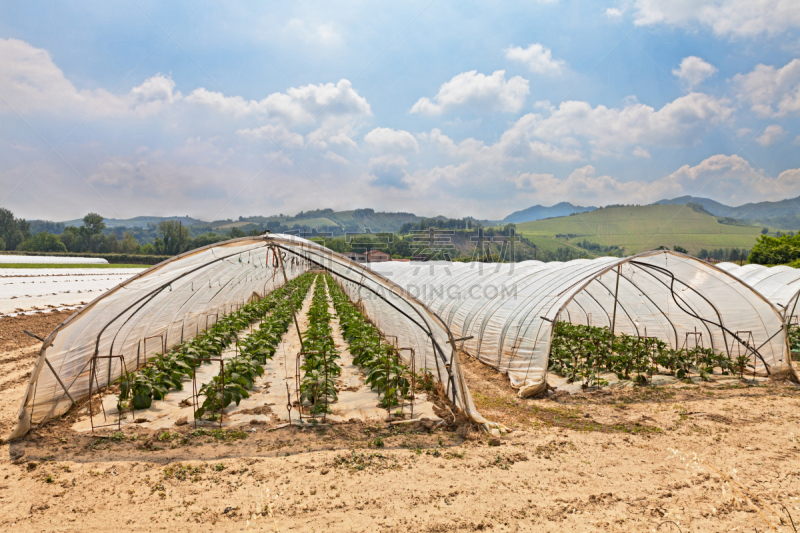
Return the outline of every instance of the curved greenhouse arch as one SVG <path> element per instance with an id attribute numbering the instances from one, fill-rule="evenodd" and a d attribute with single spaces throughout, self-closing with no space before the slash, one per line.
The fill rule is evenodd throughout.
<path id="1" fill-rule="evenodd" d="M 478 423 L 488 423 L 475 409 L 461 371 L 455 344 L 447 326 L 419 300 L 402 288 L 365 267 L 313 242 L 289 235 L 268 234 L 221 242 L 181 254 L 135 275 L 97 298 L 65 320 L 45 339 L 22 401 L 17 425 L 7 440 L 22 436 L 33 426 L 66 412 L 74 402 L 87 397 L 90 391 L 105 387 L 114 382 L 123 372 L 122 355 L 128 371 L 143 365 L 149 356 L 189 339 L 215 322 L 220 316 L 235 310 L 254 298 L 260 298 L 306 271 L 326 268 L 352 299 L 359 301 L 369 318 L 388 336 L 396 336 L 399 346 L 414 348 L 400 353 L 406 360 L 413 352 L 417 369 L 429 367 L 455 405 Z"/>
<path id="2" fill-rule="evenodd" d="M 797 302 L 800 298 L 800 269 L 798 269 L 783 265 L 768 267 L 757 264 L 751 264 L 740 266 L 733 263 L 719 263 L 717 267 L 736 277 L 751 286 L 776 306 L 780 311 L 787 323 L 797 323 L 796 318 L 800 309 Z"/>
<path id="3" fill-rule="evenodd" d="M 440 314 L 455 336 L 466 339 L 459 345 L 465 352 L 508 375 L 513 386 L 520 388 L 522 396 L 539 390 L 545 384 L 554 323 L 560 319 L 579 324 L 610 327 L 613 321 L 615 332 L 636 336 L 656 336 L 675 349 L 698 342 L 726 354 L 750 353 L 757 359 L 756 370 L 765 374 L 792 371 L 782 319 L 775 307 L 758 292 L 728 273 L 693 257 L 671 251 L 653 251 L 626 258 L 581 259 L 563 263 L 543 263 L 532 261 L 514 264 L 450 263 L 381 263 L 372 266 L 419 296 L 427 306 Z"/>

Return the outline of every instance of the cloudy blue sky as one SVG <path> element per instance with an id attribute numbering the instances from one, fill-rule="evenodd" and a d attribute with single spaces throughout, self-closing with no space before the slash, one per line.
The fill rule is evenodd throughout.
<path id="1" fill-rule="evenodd" d="M 455 2 L 440 0 L 388 2 L 258 2 L 108 0 L 101 2 L 4 2 L 0 7 L 0 205 L 28 218 L 71 219 L 93 210 L 109 217 L 184 214 L 208 220 L 246 215 L 288 213 L 317 208 L 350 209 L 364 207 L 421 214 L 497 218 L 530 205 L 570 201 L 577 204 L 646 203 L 687 194 L 735 204 L 800 196 L 800 11 L 795 0 L 674 0 Z"/>

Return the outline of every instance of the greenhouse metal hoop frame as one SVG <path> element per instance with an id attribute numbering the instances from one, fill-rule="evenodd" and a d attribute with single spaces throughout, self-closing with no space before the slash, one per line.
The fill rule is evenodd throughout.
<path id="1" fill-rule="evenodd" d="M 426 324 L 427 328 L 418 323 L 415 319 L 410 316 L 372 288 L 358 281 L 349 278 L 339 273 L 335 272 L 332 274 L 369 291 L 373 293 L 400 313 L 427 334 L 432 343 L 434 350 L 441 358 L 448 375 L 448 383 L 445 395 L 449 397 L 450 386 L 452 385 L 453 396 L 452 400 L 454 404 L 456 403 L 455 392 L 455 384 L 451 368 L 452 366 L 452 358 L 448 361 L 443 351 L 434 338 L 430 327 L 427 323 L 422 315 L 416 310 L 420 317 Z M 446 330 L 454 354 L 456 350 L 455 341 L 451 331 L 444 321 L 433 310 L 428 309 L 440 322 Z M 416 299 L 399 286 L 374 271 L 373 275 L 381 277 L 384 281 L 390 284 L 393 291 L 400 290 L 407 294 L 406 298 L 412 298 Z M 328 268 L 315 260 L 300 256 L 306 260 L 328 271 Z M 274 245 L 281 249 L 283 249 L 290 253 L 296 253 L 277 244 Z M 343 265 L 350 271 L 356 271 L 349 265 Z M 439 360 L 435 357 L 434 359 L 437 365 L 437 370 L 439 370 Z M 337 254 L 346 259 L 352 263 L 350 259 Z M 423 303 L 417 302 L 426 307 Z M 314 254 L 319 258 L 319 254 Z M 399 293 L 398 296 L 404 296 Z"/>
<path id="2" fill-rule="evenodd" d="M 91 365 L 89 380 L 90 399 L 96 377 L 96 364 L 100 351 L 99 347 L 102 335 L 109 327 L 132 309 L 137 308 L 124 320 L 123 325 L 133 319 L 147 304 L 177 281 L 212 265 L 243 254 L 245 249 L 219 257 L 215 257 L 187 271 L 171 277 L 130 304 L 105 323 L 96 336 L 94 352 L 83 364 L 70 383 L 65 386 L 60 377 L 44 354 L 45 350 L 52 344 L 58 332 L 89 310 L 100 300 L 124 288 L 130 283 L 180 259 L 209 250 L 225 245 L 249 240 L 262 241 L 263 246 L 246 250 L 250 256 L 253 251 L 264 247 L 278 249 L 306 262 L 330 271 L 325 265 L 291 249 L 298 246 L 306 253 L 311 253 L 323 262 L 327 257 L 319 252 L 325 248 L 311 241 L 297 241 L 284 238 L 280 240 L 274 238 L 268 233 L 258 236 L 250 236 L 212 244 L 182 253 L 149 268 L 129 278 L 97 298 L 69 317 L 52 331 L 44 341 L 40 350 L 41 360 L 37 362 L 46 364 L 51 370 L 61 388 L 61 392 L 46 415 L 42 417 L 39 423 L 47 421 L 66 395 L 74 406 L 76 402 L 69 392 L 86 368 Z M 456 394 L 460 392 L 462 404 L 476 420 L 487 423 L 478 413 L 471 411 L 472 403 L 468 398 L 466 383 L 461 383 L 460 391 L 456 386 L 452 366 L 456 350 L 453 335 L 444 321 L 417 298 L 398 285 L 371 270 L 369 275 L 380 279 L 394 295 L 412 302 L 430 314 L 447 336 L 447 342 L 453 349 L 449 362 L 441 347 L 434 337 L 431 326 L 426 318 L 416 306 L 411 306 L 419 317 L 422 324 L 400 308 L 379 292 L 365 284 L 337 272 L 330 272 L 335 276 L 368 290 L 405 317 L 428 337 L 434 350 L 438 357 L 434 357 L 438 371 L 440 367 L 440 357 L 447 373 L 446 396 L 457 404 Z M 31 413 L 35 407 L 38 382 L 41 366 L 37 364 L 38 368 L 32 373 L 19 415 L 21 421 L 27 406 L 27 399 L 31 396 Z M 328 250 L 329 255 L 338 259 L 337 265 L 366 278 L 363 271 L 365 267 L 338 253 Z M 240 276 L 233 276 L 211 296 L 210 302 L 225 289 L 240 281 Z M 121 330 L 121 326 L 114 335 L 109 346 L 109 356 L 113 355 L 114 345 Z M 98 385 L 98 390 L 111 385 L 111 367 L 110 364 L 105 385 Z M 197 293 L 192 289 L 193 293 L 179 306 L 181 310 Z M 285 256 L 282 252 L 279 256 L 280 268 L 285 272 L 283 261 Z M 293 246 L 288 247 L 279 243 L 288 243 Z"/>
<path id="3" fill-rule="evenodd" d="M 677 306 L 685 313 L 701 321 L 708 330 L 708 324 L 722 329 L 727 354 L 730 355 L 730 350 L 725 333 L 729 334 L 763 363 L 768 375 L 772 375 L 768 365 L 758 350 L 772 340 L 777 335 L 787 330 L 785 324 L 758 347 L 754 348 L 744 341 L 734 332 L 725 326 L 706 319 L 691 311 L 691 306 L 684 301 L 683 304 L 690 309 L 685 309 L 677 299 L 683 299 L 675 293 L 674 286 L 676 281 L 683 285 L 699 296 L 711 306 L 721 321 L 721 317 L 715 305 L 692 287 L 677 279 L 671 271 L 660 266 L 647 264 L 636 260 L 637 257 L 644 257 L 651 256 L 657 251 L 649 251 L 632 256 L 615 263 L 590 277 L 559 309 L 556 318 L 560 315 L 579 293 L 583 292 L 590 283 L 597 280 L 605 289 L 610 290 L 598 279 L 603 275 L 615 269 L 619 277 L 621 264 L 629 263 L 635 265 L 669 289 L 671 295 Z M 774 308 L 776 306 L 754 288 L 730 273 L 711 264 L 706 265 L 726 275 L 747 286 L 760 298 Z M 671 283 L 668 287 L 663 281 L 645 269 L 651 268 L 669 276 Z M 661 312 L 676 332 L 676 347 L 678 343 L 677 331 L 668 314 L 663 312 L 648 295 L 648 299 Z M 680 256 L 691 260 L 700 261 L 696 258 L 679 252 L 669 252 L 670 254 Z M 790 357 L 787 363 L 794 373 L 794 368 Z M 627 281 L 640 290 L 633 281 L 623 275 Z M 553 329 L 550 339 L 551 346 L 555 333 Z M 615 294 L 614 310 L 616 311 L 617 299 Z M 713 349 L 713 334 L 709 336 Z M 545 317 L 541 317 L 548 321 L 555 322 Z M 640 291 L 646 296 L 646 291 Z"/>
<path id="4" fill-rule="evenodd" d="M 459 271 L 426 299 L 430 309 L 447 318 L 446 324 L 454 328 L 452 333 L 467 335 L 492 327 L 497 330 L 495 345 L 483 346 L 483 335 L 470 347 L 462 345 L 467 355 L 480 360 L 503 373 L 510 371 L 520 350 L 533 354 L 539 346 L 548 348 L 545 357 L 547 362 L 555 331 L 545 332 L 545 323 L 552 323 L 562 317 L 576 324 L 582 323 L 584 318 L 572 320 L 569 307 L 573 304 L 590 321 L 585 303 L 590 303 L 606 315 L 609 325 L 616 322 L 617 307 L 621 307 L 635 336 L 642 337 L 641 325 L 635 319 L 641 312 L 626 305 L 609 274 L 626 281 L 627 291 L 633 290 L 644 305 L 660 316 L 662 330 L 658 336 L 680 350 L 679 330 L 686 328 L 662 307 L 672 301 L 679 312 L 695 321 L 699 330 L 706 332 L 714 350 L 729 355 L 738 347 L 763 364 L 767 375 L 773 375 L 777 365 L 788 370 L 796 379 L 797 373 L 787 353 L 786 329 L 782 315 L 771 301 L 747 283 L 721 268 L 679 252 L 653 250 L 593 267 L 588 263 L 572 270 L 576 280 L 549 278 L 544 264 L 530 265 L 530 270 L 520 272 L 515 281 L 516 287 L 532 300 L 531 305 L 523 303 L 512 307 L 504 306 L 504 300 L 495 296 L 484 297 L 473 306 L 451 305 L 443 296 L 452 285 L 481 287 L 511 273 L 498 269 L 480 280 L 466 271 Z M 768 322 L 775 326 L 767 328 L 766 315 L 754 317 L 766 327 L 758 345 L 744 340 L 730 321 L 730 313 L 719 307 L 719 302 L 702 288 L 686 282 L 668 262 L 671 257 L 686 267 L 705 272 L 738 292 L 740 297 L 759 303 L 759 307 L 768 306 L 776 320 Z M 531 357 L 524 366 L 516 366 L 514 382 L 519 383 L 521 395 L 536 394 L 546 382 L 548 372 L 547 363 L 539 370 L 542 359 Z M 760 352 L 765 345 L 773 344 L 773 352 L 777 347 L 774 339 L 783 333 L 782 351 L 768 357 Z M 410 282 L 419 283 L 406 268 L 400 268 L 398 283 L 411 288 Z M 444 272 L 436 277 L 432 271 L 422 284 L 442 282 L 449 265 L 443 264 Z M 631 273 L 621 272 L 626 263 L 644 277 L 635 281 Z M 664 302 L 651 293 L 654 288 L 642 289 L 645 280 L 663 294 Z M 664 264 L 653 264 L 645 258 L 655 258 L 662 253 L 666 256 Z M 526 345 L 519 341 L 511 342 L 507 336 L 513 333 L 517 337 L 530 339 Z M 533 383 L 529 382 L 531 372 L 543 372 Z M 596 280 L 596 292 L 585 290 Z M 544 298 L 542 305 L 534 303 Z M 547 304 L 550 299 L 561 300 Z M 533 313 L 546 316 L 533 317 Z M 578 294 L 587 301 L 581 302 Z"/>

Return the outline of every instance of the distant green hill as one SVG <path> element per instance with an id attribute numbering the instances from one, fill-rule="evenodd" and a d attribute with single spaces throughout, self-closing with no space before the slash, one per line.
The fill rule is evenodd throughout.
<path id="1" fill-rule="evenodd" d="M 242 217 L 237 220 L 230 219 L 207 222 L 189 217 L 171 216 L 164 217 L 152 216 L 140 216 L 128 219 L 104 218 L 107 228 L 122 227 L 138 227 L 145 228 L 149 224 L 156 224 L 165 220 L 181 221 L 185 225 L 203 226 L 216 230 L 229 230 L 234 227 L 261 227 L 270 222 L 277 222 L 291 229 L 296 225 L 323 231 L 327 228 L 338 228 L 337 232 L 362 232 L 368 229 L 372 232 L 397 232 L 405 223 L 418 223 L 424 218 L 411 213 L 376 212 L 372 209 L 363 209 L 335 212 L 329 208 L 306 212 L 293 216 L 276 216 L 266 217 L 262 216 Z M 67 226 L 82 226 L 82 218 L 58 223 Z M 60 228 L 58 234 L 64 229 Z"/>
<path id="2" fill-rule="evenodd" d="M 336 228 L 338 232 L 362 232 L 368 230 L 373 233 L 382 232 L 396 232 L 406 223 L 419 223 L 423 218 L 412 213 L 394 212 L 377 212 L 372 209 L 361 209 L 346 211 L 334 211 L 330 209 L 320 209 L 311 211 L 302 212 L 294 216 L 280 216 L 266 217 L 258 216 L 241 218 L 237 225 L 242 225 L 241 222 L 247 222 L 257 224 L 265 224 L 271 222 L 277 222 L 291 229 L 296 225 L 322 231 L 332 228 Z M 212 223 L 212 227 L 230 227 L 231 221 L 221 221 Z"/>
<path id="3" fill-rule="evenodd" d="M 167 221 L 172 220 L 181 222 L 185 225 L 205 225 L 209 223 L 186 216 L 170 216 L 166 217 L 150 216 L 140 216 L 127 219 L 104 218 L 105 227 L 145 227 L 149 224 L 157 224 L 162 221 Z M 77 219 L 73 220 L 61 222 L 66 226 L 73 226 L 80 227 L 83 223 L 83 219 Z"/>
<path id="4" fill-rule="evenodd" d="M 537 244 L 547 241 L 577 246 L 585 241 L 604 247 L 617 246 L 624 249 L 624 254 L 634 254 L 664 246 L 672 249 L 675 245 L 682 246 L 695 255 L 702 249 L 737 248 L 751 249 L 761 231 L 761 226 L 751 226 L 740 223 L 721 223 L 717 217 L 698 212 L 686 206 L 672 205 L 640 206 L 603 208 L 590 212 L 569 216 L 517 224 L 517 232 Z M 607 255 L 603 252 L 594 251 L 593 255 Z"/>
<path id="5" fill-rule="evenodd" d="M 507 216 L 502 222 L 509 223 L 521 223 L 555 217 L 568 216 L 574 213 L 579 213 L 596 210 L 595 206 L 586 207 L 574 205 L 568 202 L 561 202 L 557 204 L 549 207 L 540 205 L 536 205 L 523 210 L 517 211 Z"/>
<path id="6" fill-rule="evenodd" d="M 771 202 L 767 201 L 763 202 L 745 204 L 737 207 L 733 207 L 705 198 L 685 196 L 669 200 L 665 199 L 655 204 L 666 205 L 672 204 L 681 205 L 691 202 L 700 204 L 713 215 L 751 221 L 766 226 L 792 230 L 800 229 L 800 197 Z"/>

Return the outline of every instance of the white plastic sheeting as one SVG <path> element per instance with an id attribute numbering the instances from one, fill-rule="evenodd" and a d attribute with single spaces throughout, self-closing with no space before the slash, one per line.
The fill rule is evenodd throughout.
<path id="1" fill-rule="evenodd" d="M 740 266 L 733 263 L 720 263 L 716 266 L 748 284 L 779 308 L 782 314 L 789 320 L 799 312 L 797 304 L 800 293 L 800 270 L 784 265 L 771 267 L 755 264 Z"/>
<path id="2" fill-rule="evenodd" d="M 104 292 L 114 287 L 131 276 L 144 270 L 144 267 L 136 269 L 78 268 L 0 268 L 0 315 L 44 309 L 55 309 L 86 304 Z"/>
<path id="3" fill-rule="evenodd" d="M 741 353 L 751 353 L 757 360 L 756 371 L 773 373 L 790 371 L 786 337 L 780 314 L 766 299 L 736 278 L 704 262 L 685 255 L 666 251 L 654 251 L 623 259 L 609 258 L 575 260 L 566 263 L 529 261 L 514 264 L 377 262 L 370 266 L 418 297 L 447 324 L 455 337 L 470 337 L 458 343 L 466 352 L 508 375 L 513 386 L 521 388 L 521 396 L 539 390 L 545 382 L 554 321 L 563 320 L 578 324 L 610 327 L 614 317 L 615 293 L 617 297 L 615 332 L 631 335 L 659 337 L 675 349 L 698 344 L 735 356 Z"/>
<path id="4" fill-rule="evenodd" d="M 97 258 L 59 256 L 42 256 L 10 255 L 0 254 L 0 264 L 108 264 L 107 259 Z"/>
<path id="5" fill-rule="evenodd" d="M 91 379 L 93 391 L 106 386 L 122 375 L 121 359 L 113 356 L 122 355 L 129 371 L 143 364 L 148 357 L 194 336 L 216 320 L 218 316 L 233 311 L 254 297 L 262 297 L 284 283 L 283 270 L 275 253 L 279 252 L 289 279 L 321 266 L 329 269 L 351 297 L 362 304 L 368 315 L 387 336 L 396 336 L 399 348 L 413 347 L 417 369 L 428 367 L 445 386 L 448 396 L 476 422 L 486 422 L 475 410 L 460 371 L 457 353 L 447 327 L 417 299 L 370 270 L 310 241 L 288 235 L 268 235 L 237 239 L 191 251 L 157 265 L 125 281 L 74 314 L 48 336 L 42 348 L 22 403 L 17 426 L 8 439 L 26 434 L 30 427 L 67 411 L 73 402 L 89 395 Z M 410 350 L 400 354 L 409 358 Z"/>

